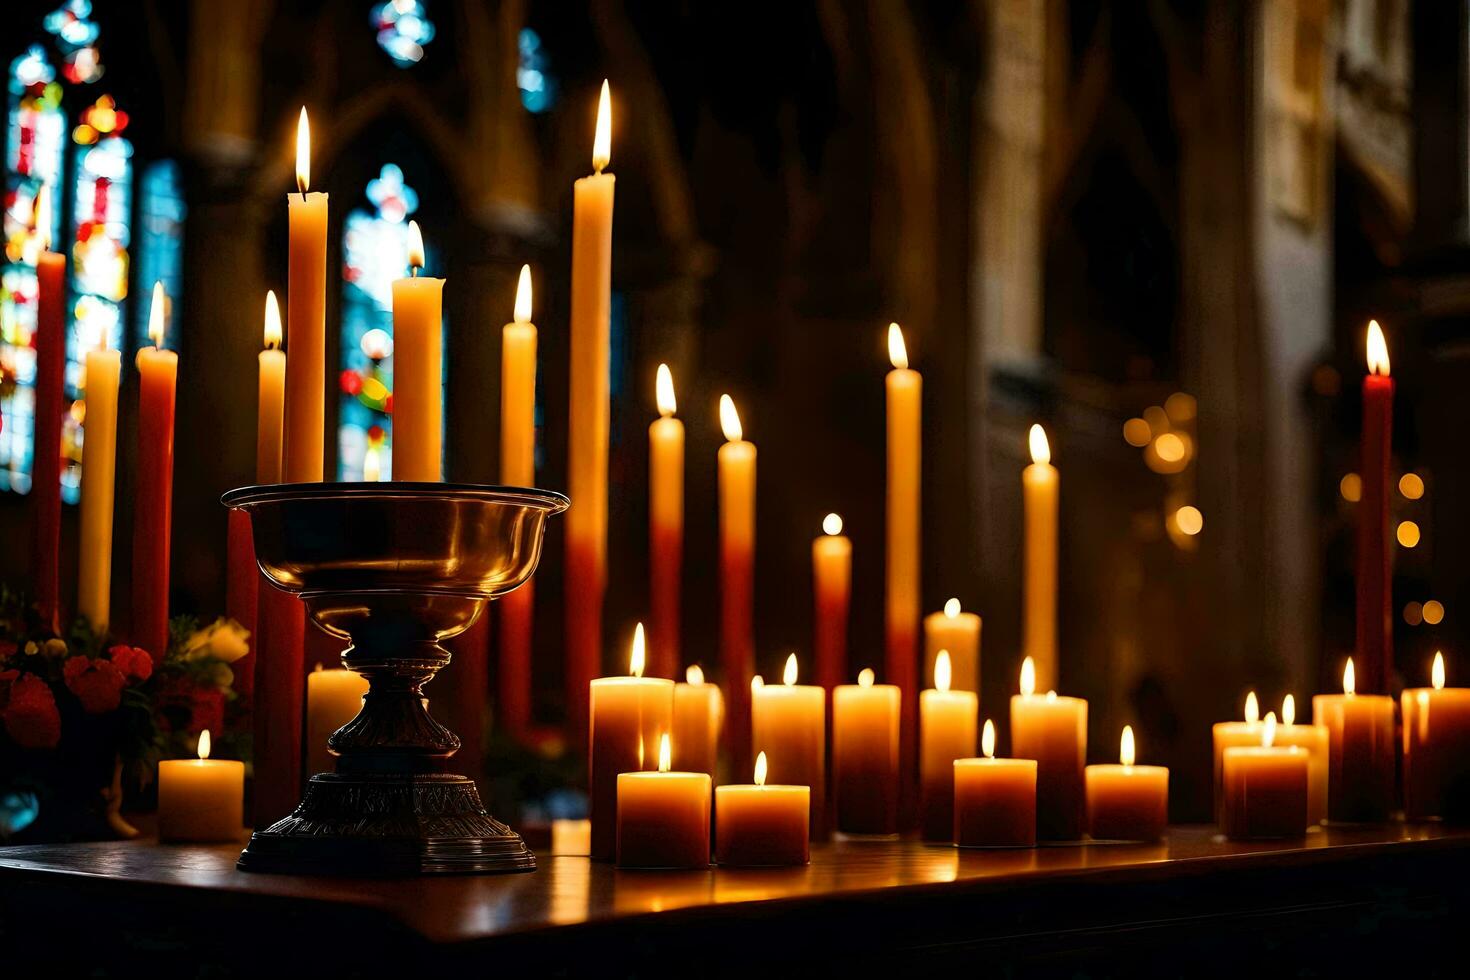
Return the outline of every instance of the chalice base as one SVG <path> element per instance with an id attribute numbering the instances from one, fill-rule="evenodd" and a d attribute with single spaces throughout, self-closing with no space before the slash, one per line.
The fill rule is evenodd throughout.
<path id="1" fill-rule="evenodd" d="M 320 773 L 310 778 L 304 797 L 292 814 L 253 834 L 236 866 L 247 871 L 304 874 L 382 876 L 519 872 L 536 870 L 535 857 L 518 834 L 489 814 L 483 807 L 474 781 L 462 775 L 435 773 Z"/>

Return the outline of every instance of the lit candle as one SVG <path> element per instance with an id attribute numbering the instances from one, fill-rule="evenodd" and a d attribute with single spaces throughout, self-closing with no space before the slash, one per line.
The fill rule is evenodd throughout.
<path id="1" fill-rule="evenodd" d="M 1262 723 L 1259 714 L 1259 704 L 1255 691 L 1249 691 L 1244 702 L 1243 721 L 1232 721 L 1216 723 L 1212 726 L 1213 747 L 1214 801 L 1216 822 L 1222 821 L 1224 804 L 1223 785 L 1223 753 L 1226 748 L 1234 746 L 1255 746 L 1260 744 Z"/>
<path id="2" fill-rule="evenodd" d="M 263 485 L 280 483 L 282 479 L 283 428 L 286 367 L 286 354 L 281 348 L 282 332 L 278 302 L 274 290 L 267 292 L 264 310 L 264 348 L 259 354 L 256 471 L 256 483 Z"/>
<path id="3" fill-rule="evenodd" d="M 1023 470 L 1024 550 L 1023 604 L 1024 652 L 1035 664 L 1038 684 L 1043 690 L 1057 686 L 1057 616 L 1059 473 L 1050 461 L 1051 453 L 1045 431 L 1034 423 L 1029 430 L 1029 445 L 1032 463 Z"/>
<path id="4" fill-rule="evenodd" d="M 1167 824 L 1169 769 L 1159 766 L 1135 766 L 1135 742 L 1132 727 L 1125 725 L 1120 742 L 1120 765 L 1087 765 L 1085 772 L 1089 836 L 1096 840 L 1156 841 L 1162 837 Z"/>
<path id="5" fill-rule="evenodd" d="M 971 691 L 978 694 L 980 689 L 980 640 L 982 621 L 977 614 L 962 611 L 959 598 L 952 598 L 945 603 L 943 611 L 929 614 L 924 620 L 925 678 L 927 683 L 934 686 L 936 656 L 940 650 L 948 651 L 951 663 L 952 689 L 959 691 Z"/>
<path id="6" fill-rule="evenodd" d="M 813 541 L 812 552 L 814 591 L 814 650 L 817 683 L 828 692 L 836 687 L 847 672 L 847 638 L 852 576 L 852 542 L 843 533 L 843 520 L 837 513 L 829 513 L 822 522 L 823 534 Z"/>
<path id="7" fill-rule="evenodd" d="M 982 735 L 983 758 L 955 759 L 954 764 L 954 842 L 961 847 L 1032 847 L 1036 844 L 1037 761 L 1028 759 L 995 758 L 995 727 L 987 718 Z"/>
<path id="8" fill-rule="evenodd" d="M 369 687 L 367 679 L 360 674 L 344 669 L 322 669 L 320 665 L 306 676 L 307 719 L 306 724 L 307 756 L 307 772 L 311 774 L 335 771 L 335 755 L 328 747 L 329 737 L 356 717 L 362 707 L 363 698 Z"/>
<path id="9" fill-rule="evenodd" d="M 1395 784 L 1395 718 L 1392 698 L 1384 694 L 1356 694 L 1354 660 L 1349 658 L 1344 670 L 1342 695 L 1319 694 L 1313 697 L 1313 724 L 1326 726 L 1329 735 L 1328 820 L 1336 822 L 1370 823 L 1386 821 L 1393 807 Z"/>
<path id="10" fill-rule="evenodd" d="M 287 342 L 290 353 L 286 368 L 285 389 L 284 478 L 286 482 L 319 482 L 323 479 L 325 411 L 325 309 L 328 194 L 308 192 L 310 180 L 310 133 L 304 106 L 298 122 L 296 160 L 297 195 L 288 195 L 289 236 Z"/>
<path id="11" fill-rule="evenodd" d="M 53 220 L 50 184 L 43 184 L 36 198 L 34 229 L 42 249 L 37 257 L 38 296 L 35 340 L 35 400 L 34 421 L 35 445 L 32 486 L 34 513 L 33 569 L 36 603 L 45 627 L 59 629 L 60 593 L 61 455 L 66 334 L 66 256 L 50 251 Z"/>
<path id="12" fill-rule="evenodd" d="M 86 451 L 84 455 L 81 480 L 81 505 L 77 612 L 89 622 L 96 636 L 106 636 L 110 617 L 110 583 L 115 482 L 117 410 L 121 361 L 119 352 L 108 347 L 104 330 L 95 339 L 97 346 L 86 353 L 84 378 Z"/>
<path id="13" fill-rule="evenodd" d="M 1391 585 L 1389 527 L 1389 489 L 1392 448 L 1392 409 L 1395 385 L 1390 376 L 1390 361 L 1383 332 L 1376 321 L 1370 321 L 1366 344 L 1368 373 L 1362 383 L 1363 418 L 1360 468 L 1361 496 L 1357 506 L 1357 557 L 1356 652 L 1362 660 L 1364 689 L 1369 694 L 1389 691 L 1392 661 Z"/>
<path id="14" fill-rule="evenodd" d="M 856 685 L 840 685 L 833 690 L 833 739 L 832 786 L 837 830 L 846 834 L 891 835 L 898 832 L 900 689 L 892 684 L 875 685 L 873 670 L 864 667 Z"/>
<path id="15" fill-rule="evenodd" d="M 243 831 L 244 762 L 210 759 L 210 732 L 205 728 L 198 739 L 197 760 L 160 760 L 158 772 L 158 811 L 159 837 L 161 841 L 224 842 L 239 840 Z"/>
<path id="16" fill-rule="evenodd" d="M 721 655 L 723 678 L 729 697 L 729 723 L 726 728 L 729 764 L 739 772 L 750 764 L 750 701 L 748 679 L 753 674 L 754 652 L 753 625 L 753 578 L 756 524 L 756 445 L 743 439 L 743 429 L 736 407 L 728 394 L 720 396 L 720 418 L 726 442 L 718 450 L 718 467 L 721 591 Z"/>
<path id="17" fill-rule="evenodd" d="M 139 374 L 139 409 L 137 439 L 137 481 L 135 490 L 132 565 L 132 635 L 135 643 L 150 653 L 156 665 L 166 653 L 169 634 L 169 599 L 171 520 L 176 388 L 178 361 L 177 353 L 164 349 L 166 298 L 161 281 L 154 283 L 148 333 L 154 344 L 139 350 L 135 361 Z"/>
<path id="18" fill-rule="evenodd" d="M 686 682 L 675 685 L 673 697 L 673 718 L 672 723 L 674 752 L 673 765 L 680 771 L 704 772 L 713 776 L 717 771 L 718 752 L 724 707 L 720 687 L 706 681 L 700 665 L 691 665 L 686 672 Z"/>
<path id="19" fill-rule="evenodd" d="M 1035 694 L 1035 665 L 1028 656 L 1023 662 L 1020 677 L 1020 694 L 1012 696 L 1010 701 L 1012 753 L 1015 757 L 1034 759 L 1038 764 L 1037 789 L 1038 837 L 1043 840 L 1072 840 L 1081 838 L 1085 824 L 1085 769 L 1088 705 L 1084 699 L 1057 696 L 1054 690 L 1042 695 Z"/>
<path id="20" fill-rule="evenodd" d="M 392 476 L 399 481 L 437 482 L 442 480 L 443 378 L 442 337 L 442 297 L 444 280 L 418 276 L 425 263 L 425 252 L 419 226 L 410 220 L 408 231 L 408 264 L 411 276 L 392 282 L 394 344 L 393 441 Z"/>
<path id="21" fill-rule="evenodd" d="M 978 720 L 978 695 L 970 690 L 951 690 L 951 663 L 948 651 L 940 650 L 937 655 L 934 672 L 934 689 L 922 691 L 920 698 L 920 720 L 921 830 L 925 840 L 950 841 L 954 831 L 954 813 L 955 759 L 974 757 L 976 747 Z"/>
<path id="22" fill-rule="evenodd" d="M 753 751 L 765 753 L 770 762 L 770 777 L 775 783 L 810 787 L 809 800 L 811 811 L 809 826 L 814 833 L 823 830 L 826 774 L 826 691 L 819 686 L 797 684 L 799 664 L 793 652 L 786 661 L 781 685 L 763 685 L 751 688 Z"/>
<path id="23" fill-rule="evenodd" d="M 711 778 L 708 773 L 671 772 L 670 735 L 666 732 L 660 737 L 657 772 L 628 771 L 617 775 L 617 865 L 621 868 L 651 868 L 670 869 L 703 868 L 710 864 Z"/>
<path id="24" fill-rule="evenodd" d="M 653 768 L 657 761 L 652 749 L 671 730 L 674 683 L 668 679 L 643 677 L 646 656 L 643 625 L 639 623 L 635 630 L 630 657 L 630 676 L 598 678 L 590 682 L 589 776 L 589 815 L 592 822 L 591 856 L 597 859 L 612 859 L 617 851 L 619 774 Z"/>
<path id="25" fill-rule="evenodd" d="M 886 642 L 885 677 L 901 691 L 901 757 L 905 786 L 911 781 L 915 746 L 915 692 L 919 689 L 917 648 L 920 619 L 921 568 L 920 563 L 921 527 L 922 375 L 910 368 L 902 331 L 896 322 L 888 327 L 888 348 L 892 368 L 886 378 L 887 409 L 886 580 Z"/>
<path id="26" fill-rule="evenodd" d="M 1325 726 L 1316 724 L 1295 724 L 1296 712 L 1294 695 L 1287 694 L 1283 700 L 1281 722 L 1276 729 L 1274 743 L 1279 746 L 1294 746 L 1302 748 L 1309 753 L 1308 827 L 1316 827 L 1327 819 L 1329 776 L 1329 732 Z"/>
<path id="27" fill-rule="evenodd" d="M 684 520 L 684 455 L 685 437 L 683 423 L 673 416 L 677 407 L 672 376 L 667 364 L 659 364 L 656 376 L 656 401 L 660 417 L 649 426 L 649 521 L 650 601 L 652 614 L 651 669 L 656 676 L 672 676 L 680 661 L 680 606 Z"/>
<path id="28" fill-rule="evenodd" d="M 511 322 L 502 329 L 501 454 L 500 480 L 503 485 L 529 487 L 535 485 L 535 395 L 537 368 L 538 329 L 532 322 L 532 284 L 529 264 L 521 268 Z M 498 696 L 503 723 L 508 731 L 519 736 L 529 728 L 532 699 L 532 642 L 535 578 L 531 579 L 499 601 L 500 629 Z"/>
<path id="29" fill-rule="evenodd" d="M 767 754 L 761 750 L 756 759 L 753 785 L 724 785 L 715 788 L 716 863 L 729 866 L 778 866 L 803 865 L 809 862 L 810 787 L 806 785 L 767 785 Z"/>
<path id="30" fill-rule="evenodd" d="M 1227 747 L 1223 754 L 1223 798 L 1221 830 L 1230 839 L 1256 839 L 1296 837 L 1304 834 L 1307 821 L 1309 756 L 1301 747 L 1282 747 L 1273 745 L 1277 719 L 1272 711 L 1261 725 L 1260 745 Z"/>
<path id="31" fill-rule="evenodd" d="M 1405 815 L 1410 821 L 1438 818 L 1463 822 L 1470 814 L 1470 688 L 1445 688 L 1445 663 L 1442 653 L 1436 651 L 1431 673 L 1432 687 L 1407 689 L 1402 694 L 1403 734 L 1403 772 Z"/>
<path id="32" fill-rule="evenodd" d="M 594 174 L 575 181 L 570 324 L 570 394 L 568 428 L 568 490 L 572 503 L 566 517 L 565 617 L 569 706 L 574 727 L 586 717 L 587 708 L 583 700 L 588 681 L 596 674 L 601 652 L 601 619 L 606 570 L 609 418 L 610 296 L 614 176 L 602 172 L 609 162 L 611 118 L 608 84 L 604 80 L 599 103 L 593 153 Z"/>

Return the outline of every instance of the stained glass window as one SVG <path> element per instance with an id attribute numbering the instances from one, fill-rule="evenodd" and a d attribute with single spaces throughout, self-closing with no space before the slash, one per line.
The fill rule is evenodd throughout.
<path id="1" fill-rule="evenodd" d="M 74 154 L 73 237 L 71 252 L 71 282 L 73 322 L 68 340 L 66 391 L 73 404 L 63 423 L 63 499 L 74 501 L 79 497 L 83 413 L 75 401 L 80 397 L 85 352 L 104 336 L 111 347 L 123 348 L 123 303 L 128 293 L 128 280 L 132 183 L 132 144 L 123 134 L 130 120 L 106 94 L 82 112 L 80 121 L 73 131 Z"/>
<path id="2" fill-rule="evenodd" d="M 549 72 L 549 61 L 538 33 L 530 28 L 523 28 L 518 35 L 518 57 L 517 82 L 523 107 L 531 113 L 547 112 L 554 104 L 557 94 L 555 81 Z"/>
<path id="3" fill-rule="evenodd" d="M 172 333 L 179 321 L 178 299 L 182 294 L 183 231 L 186 211 L 179 165 L 173 160 L 162 160 L 149 165 L 142 173 L 139 183 L 137 282 L 147 284 L 161 281 L 172 306 L 166 321 L 170 326 L 164 345 L 177 350 L 177 339 Z M 133 334 L 135 346 L 143 346 L 151 342 L 148 338 L 149 303 L 133 303 Z"/>
<path id="4" fill-rule="evenodd" d="M 407 256 L 408 218 L 418 210 L 418 194 L 405 183 L 403 171 L 392 163 L 383 166 L 378 177 L 368 182 L 365 196 L 369 206 L 356 208 L 347 215 L 344 228 L 343 273 L 339 433 L 339 478 L 343 480 L 391 479 L 392 468 L 391 414 L 393 383 L 393 353 L 391 281 L 408 275 Z M 434 251 L 427 252 L 427 270 L 434 266 Z"/>
<path id="5" fill-rule="evenodd" d="M 55 42 L 62 55 L 62 74 L 66 81 L 74 84 L 95 82 L 103 75 L 103 69 L 96 44 L 99 33 L 98 25 L 91 20 L 92 4 L 89 0 L 67 0 L 61 6 L 47 15 L 43 23 L 46 30 L 55 38 Z"/>
<path id="6" fill-rule="evenodd" d="M 36 197 L 43 185 L 50 185 L 53 203 L 57 200 L 66 127 L 65 114 L 60 107 L 61 91 L 52 66 L 41 47 L 35 45 L 11 64 L 8 79 L 9 107 L 6 142 L 3 229 L 5 251 L 0 272 L 0 488 L 24 493 L 29 490 L 33 443 L 35 362 L 33 340 L 36 321 L 37 282 L 34 266 L 44 238 L 60 242 L 60 207 L 52 207 L 53 223 L 49 236 L 38 235 L 35 225 Z"/>
<path id="7" fill-rule="evenodd" d="M 419 62 L 424 54 L 424 46 L 434 39 L 436 28 L 427 15 L 424 3 L 419 0 L 388 0 L 374 6 L 371 17 L 378 44 L 399 67 L 407 68 Z"/>

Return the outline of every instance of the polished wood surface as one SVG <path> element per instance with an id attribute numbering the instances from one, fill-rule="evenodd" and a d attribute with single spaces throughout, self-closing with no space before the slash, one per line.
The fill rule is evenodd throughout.
<path id="1" fill-rule="evenodd" d="M 236 870 L 237 845 L 162 845 L 148 841 L 0 848 L 0 938 L 44 924 L 45 911 L 61 907 L 88 916 L 101 909 L 133 939 L 140 923 L 157 923 L 153 944 L 177 939 L 181 921 L 250 923 L 228 933 L 234 957 L 249 957 L 248 935 L 315 936 L 316 954 L 345 968 L 359 952 L 379 965 L 394 957 L 557 964 L 574 972 L 618 955 L 631 965 L 709 944 L 716 950 L 773 943 L 778 948 L 819 948 L 880 956 L 924 950 L 940 957 L 981 948 L 1009 954 L 1063 949 L 1079 935 L 1144 934 L 1164 923 L 1175 929 L 1212 921 L 1218 926 L 1269 913 L 1301 923 L 1305 910 L 1334 910 L 1326 921 L 1346 922 L 1347 909 L 1372 906 L 1389 888 L 1401 903 L 1407 890 L 1442 904 L 1456 899 L 1470 865 L 1470 834 L 1431 825 L 1328 830 L 1292 842 L 1240 843 L 1221 841 L 1211 828 L 1174 828 L 1158 845 L 1083 844 L 1008 851 L 965 851 L 913 842 L 843 842 L 813 846 L 811 865 L 794 869 L 626 872 L 579 857 L 543 857 L 535 874 L 377 880 L 247 874 Z M 196 933 L 188 948 L 204 958 L 211 942 Z"/>

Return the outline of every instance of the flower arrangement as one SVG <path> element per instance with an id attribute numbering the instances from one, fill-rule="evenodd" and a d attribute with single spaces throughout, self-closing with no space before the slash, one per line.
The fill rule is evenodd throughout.
<path id="1" fill-rule="evenodd" d="M 232 664 L 248 653 L 248 632 L 232 620 L 222 618 L 201 627 L 191 616 L 172 620 L 168 648 L 161 655 L 96 634 L 84 619 L 78 619 L 61 635 L 48 628 L 23 596 L 0 587 L 0 842 L 25 830 L 27 837 L 51 839 L 130 834 L 131 829 L 118 815 L 125 786 L 138 793 L 148 786 L 158 758 L 192 755 L 197 734 L 206 728 L 221 735 L 223 754 L 239 757 L 249 749 L 249 738 L 230 734 L 239 730 Z"/>

